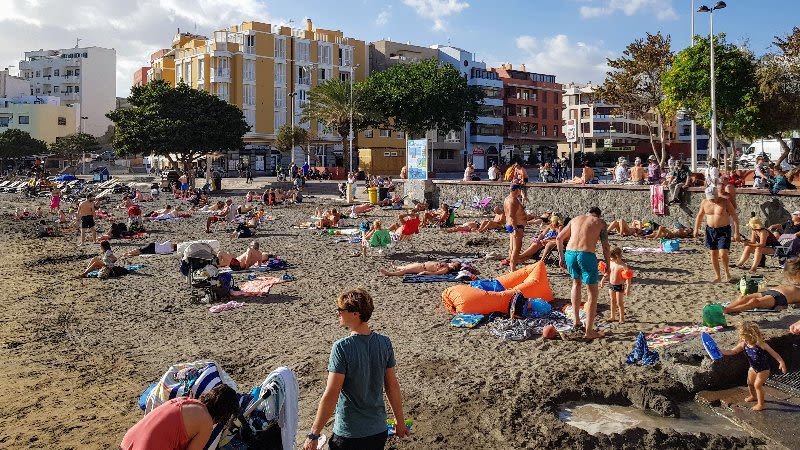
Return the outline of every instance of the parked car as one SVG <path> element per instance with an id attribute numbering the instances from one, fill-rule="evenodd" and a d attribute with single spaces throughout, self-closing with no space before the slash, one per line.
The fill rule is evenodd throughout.
<path id="1" fill-rule="evenodd" d="M 112 151 L 106 151 L 97 155 L 94 159 L 94 161 L 110 161 L 116 159 L 117 155 Z"/>

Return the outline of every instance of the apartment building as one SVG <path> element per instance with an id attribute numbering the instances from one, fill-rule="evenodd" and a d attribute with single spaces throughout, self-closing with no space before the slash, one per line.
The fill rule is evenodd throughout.
<path id="1" fill-rule="evenodd" d="M 116 100 L 116 50 L 98 47 L 77 47 L 64 49 L 29 51 L 24 54 L 25 59 L 19 63 L 20 76 L 30 82 L 30 96 L 59 96 L 62 105 L 77 108 L 78 116 L 85 118 L 78 121 L 76 131 L 82 131 L 98 137 L 104 135 L 113 123 L 104 115 L 114 109 Z"/>
<path id="2" fill-rule="evenodd" d="M 251 128 L 244 138 L 247 145 L 244 152 L 231 152 L 218 160 L 224 170 L 233 171 L 243 165 L 249 165 L 256 173 L 271 171 L 280 161 L 280 154 L 272 148 L 278 128 L 293 123 L 308 130 L 312 142 L 304 149 L 297 147 L 294 151 L 294 160 L 309 159 L 314 165 L 343 166 L 342 151 L 344 137 L 326 130 L 318 123 L 300 123 L 300 118 L 311 88 L 332 79 L 349 81 L 352 73 L 355 80 L 363 80 L 368 72 L 367 48 L 364 42 L 347 37 L 340 31 L 316 29 L 308 19 L 304 30 L 252 21 L 239 24 L 214 32 L 210 38 L 185 33 L 176 35 L 170 50 L 157 52 L 151 63 L 151 79 L 169 80 L 168 66 L 174 61 L 174 78 L 172 84 L 183 82 L 196 89 L 204 90 L 242 109 L 246 121 Z"/>
<path id="3" fill-rule="evenodd" d="M 175 52 L 171 49 L 161 49 L 151 54 L 150 61 L 150 68 L 147 72 L 146 82 L 157 80 L 161 80 L 165 81 L 171 85 L 175 85 Z M 186 33 L 181 34 L 179 29 L 176 38 L 178 46 L 194 37 L 205 39 L 204 37 L 194 35 Z M 177 44 L 174 39 L 173 45 Z"/>
<path id="4" fill-rule="evenodd" d="M 133 75 L 133 81 L 132 86 L 140 86 L 147 83 L 148 77 L 148 73 L 151 68 L 150 66 L 143 66 L 135 71 Z"/>
<path id="5" fill-rule="evenodd" d="M 617 105 L 608 104 L 594 95 L 596 86 L 571 84 L 566 86 L 563 92 L 563 110 L 562 115 L 564 126 L 562 134 L 566 131 L 566 120 L 577 120 L 577 137 L 578 141 L 575 145 L 576 153 L 582 150 L 588 153 L 607 151 L 633 151 L 638 144 L 649 143 L 651 131 L 654 136 L 659 136 L 659 130 L 657 125 L 652 125 L 652 129 L 648 128 L 646 121 L 633 117 L 627 113 L 620 111 Z M 569 145 L 566 143 L 558 143 L 558 156 L 569 156 Z M 655 115 L 650 113 L 649 121 L 653 124 L 657 123 Z M 668 141 L 670 136 L 665 136 Z"/>
<path id="6" fill-rule="evenodd" d="M 24 78 L 10 75 L 8 68 L 0 71 L 0 97 L 14 97 L 30 95 L 30 82 Z"/>
<path id="7" fill-rule="evenodd" d="M 26 96 L 0 97 L 0 133 L 12 128 L 26 131 L 34 138 L 49 143 L 54 143 L 57 138 L 75 133 L 77 118 L 77 109 L 62 105 L 60 97 L 50 96 Z"/>
<path id="8" fill-rule="evenodd" d="M 677 112 L 676 117 L 676 132 L 675 141 L 683 143 L 688 143 L 691 147 L 691 116 L 685 111 L 682 110 Z M 697 151 L 698 159 L 702 161 L 707 159 L 708 151 L 708 145 L 710 138 L 707 131 L 703 127 L 696 126 Z"/>
<path id="9" fill-rule="evenodd" d="M 517 70 L 510 64 L 505 64 L 498 68 L 492 69 L 503 83 L 502 99 L 503 99 L 504 138 L 502 150 L 499 155 L 496 151 L 488 155 L 488 162 L 507 163 L 513 162 L 532 163 L 552 160 L 556 155 L 558 141 L 563 140 L 562 125 L 562 85 L 556 82 L 556 76 L 531 72 L 527 71 L 524 64 Z"/>

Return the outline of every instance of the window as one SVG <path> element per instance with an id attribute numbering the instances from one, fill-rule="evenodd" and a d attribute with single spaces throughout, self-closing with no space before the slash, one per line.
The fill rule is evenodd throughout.
<path id="1" fill-rule="evenodd" d="M 228 101 L 229 99 L 229 84 L 227 83 L 217 83 L 217 95 L 221 100 Z"/>
<path id="2" fill-rule="evenodd" d="M 80 91 L 80 86 L 75 86 L 74 88 L 74 92 L 77 93 L 81 92 Z"/>
<path id="3" fill-rule="evenodd" d="M 276 132 L 280 128 L 286 124 L 286 117 L 285 112 L 281 111 L 276 111 L 274 119 L 274 128 Z"/>
<path id="4" fill-rule="evenodd" d="M 177 81 L 183 80 L 182 79 L 181 66 L 180 64 L 176 64 L 175 69 L 175 76 Z"/>
<path id="5" fill-rule="evenodd" d="M 35 77 L 39 77 L 41 76 L 41 72 L 40 71 L 36 71 L 35 73 Z"/>
<path id="6" fill-rule="evenodd" d="M 67 122 L 66 117 L 58 117 L 57 122 L 59 126 L 66 126 L 67 124 Z"/>
<path id="7" fill-rule="evenodd" d="M 184 74 L 185 80 L 190 84 L 192 80 L 191 71 L 191 62 L 187 62 L 186 64 L 185 62 Z"/>
<path id="8" fill-rule="evenodd" d="M 485 98 L 496 99 L 500 99 L 501 97 L 501 89 L 497 87 L 481 86 L 480 85 L 480 89 L 484 92 L 485 96 Z"/>
<path id="9" fill-rule="evenodd" d="M 554 125 L 556 126 L 553 126 L 553 136 L 556 137 L 557 137 L 559 133 L 558 134 L 559 129 L 558 125 Z"/>
<path id="10" fill-rule="evenodd" d="M 53 93 L 58 94 L 60 90 L 60 87 L 58 86 L 54 86 L 53 89 Z"/>
<path id="11" fill-rule="evenodd" d="M 254 131 L 255 129 L 255 110 L 244 110 L 243 112 L 246 123 L 250 126 L 250 131 Z"/>
<path id="12" fill-rule="evenodd" d="M 228 57 L 218 57 L 217 62 L 216 76 L 221 77 L 230 77 L 230 72 L 229 66 L 230 62 Z M 187 79 L 189 78 L 189 74 L 187 72 Z"/>
<path id="13" fill-rule="evenodd" d="M 244 45 L 245 43 L 245 53 L 252 54 L 254 53 L 255 41 L 255 35 L 246 35 Z"/>
<path id="14" fill-rule="evenodd" d="M 281 38 L 276 37 L 274 44 L 274 58 L 285 59 L 286 57 L 286 41 L 284 37 L 279 37 Z"/>
<path id="15" fill-rule="evenodd" d="M 274 103 L 274 107 L 276 110 L 285 108 L 286 103 L 285 103 L 287 96 L 285 88 L 277 87 L 273 89 L 275 93 Z"/>
<path id="16" fill-rule="evenodd" d="M 327 45 L 320 43 L 319 46 L 319 56 L 318 60 L 319 64 L 328 65 L 332 64 L 331 58 L 332 54 L 332 49 L 331 45 Z"/>
<path id="17" fill-rule="evenodd" d="M 247 84 L 249 85 L 243 85 L 243 105 L 251 106 L 255 106 L 255 86 Z"/>
<path id="18" fill-rule="evenodd" d="M 199 80 L 203 80 L 204 78 L 205 73 L 204 68 L 204 58 L 200 57 L 197 61 L 198 70 L 197 79 Z"/>
<path id="19" fill-rule="evenodd" d="M 35 90 L 36 94 L 40 94 L 41 93 L 41 89 L 40 88 L 36 88 Z"/>
<path id="20" fill-rule="evenodd" d="M 340 46 L 339 51 L 339 56 L 340 66 L 350 66 L 353 64 L 353 60 L 352 55 L 353 55 L 353 51 L 352 47 L 346 46 Z"/>
<path id="21" fill-rule="evenodd" d="M 326 81 L 330 78 L 331 74 L 331 70 L 330 69 L 320 68 L 319 71 L 318 80 L 318 84 L 320 84 Z"/>
<path id="22" fill-rule="evenodd" d="M 548 93 L 547 91 L 543 91 L 542 94 L 542 102 L 547 103 L 548 101 Z"/>
<path id="23" fill-rule="evenodd" d="M 479 107 L 479 111 L 478 115 L 484 117 L 490 117 L 497 118 L 502 117 L 503 106 L 494 106 L 482 105 Z"/>
<path id="24" fill-rule="evenodd" d="M 445 138 L 445 142 L 450 143 L 456 143 L 460 142 L 460 133 L 455 131 L 449 131 Z"/>
<path id="25" fill-rule="evenodd" d="M 543 125 L 541 128 L 541 135 L 543 136 L 547 136 L 547 127 Z"/>
<path id="26" fill-rule="evenodd" d="M 80 76 L 80 69 L 75 69 L 74 74 L 76 77 L 79 76 Z"/>
<path id="27" fill-rule="evenodd" d="M 286 72 L 286 63 L 275 63 L 275 74 L 274 78 L 275 84 L 285 84 Z"/>
<path id="28" fill-rule="evenodd" d="M 400 139 L 405 139 L 405 132 L 401 131 L 399 132 L 397 132 L 397 138 Z"/>
<path id="29" fill-rule="evenodd" d="M 502 125 L 494 125 L 476 124 L 478 123 L 471 125 L 470 132 L 471 135 L 494 136 L 500 136 L 503 134 Z"/>
<path id="30" fill-rule="evenodd" d="M 380 132 L 380 137 L 382 137 L 386 138 L 391 137 L 391 130 L 381 129 Z"/>
<path id="31" fill-rule="evenodd" d="M 59 76 L 60 74 L 60 70 L 58 69 L 54 69 L 53 74 L 55 76 Z"/>
<path id="32" fill-rule="evenodd" d="M 295 54 L 295 60 L 299 62 L 306 62 L 310 61 L 310 43 L 306 41 L 300 41 L 296 41 Z"/>
<path id="33" fill-rule="evenodd" d="M 349 82 L 350 80 L 350 75 L 349 71 L 340 71 L 339 74 L 340 81 L 345 82 Z"/>
<path id="34" fill-rule="evenodd" d="M 454 151 L 453 149 L 440 149 L 439 152 L 439 158 L 437 159 L 444 160 L 453 160 L 455 156 Z"/>
<path id="35" fill-rule="evenodd" d="M 72 76 L 73 74 L 72 70 L 67 70 L 65 76 L 66 77 Z"/>
<path id="36" fill-rule="evenodd" d="M 0 117 L 0 127 L 9 127 L 10 118 L 8 117 Z"/>
<path id="37" fill-rule="evenodd" d="M 297 83 L 303 85 L 311 85 L 310 67 L 298 66 Z"/>
<path id="38" fill-rule="evenodd" d="M 243 80 L 250 81 L 255 81 L 255 60 L 243 60 Z"/>
<path id="39" fill-rule="evenodd" d="M 367 129 L 369 130 L 364 131 L 364 136 L 368 138 L 372 138 L 373 136 L 373 130 L 371 129 Z"/>

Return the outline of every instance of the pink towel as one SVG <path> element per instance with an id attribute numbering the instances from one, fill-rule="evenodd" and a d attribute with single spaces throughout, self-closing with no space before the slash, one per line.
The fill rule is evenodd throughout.
<path id="1" fill-rule="evenodd" d="M 664 190 L 663 185 L 650 185 L 650 191 L 651 205 L 653 213 L 657 215 L 665 215 Z"/>
<path id="2" fill-rule="evenodd" d="M 231 296 L 267 296 L 269 293 L 272 286 L 283 283 L 287 280 L 273 277 L 259 277 L 252 280 L 246 281 L 240 285 L 240 290 L 236 291 L 231 291 Z"/>

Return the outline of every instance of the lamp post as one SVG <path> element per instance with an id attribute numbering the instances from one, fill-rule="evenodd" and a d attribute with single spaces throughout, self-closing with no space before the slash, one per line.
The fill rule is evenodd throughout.
<path id="1" fill-rule="evenodd" d="M 352 172 L 353 164 L 353 143 L 354 139 L 353 122 L 353 112 L 354 108 L 353 99 L 354 73 L 354 69 L 361 66 L 359 64 L 353 65 L 351 58 L 350 71 L 350 84 L 349 101 L 350 105 L 349 112 L 349 133 L 348 137 L 349 143 L 349 172 Z"/>
<path id="2" fill-rule="evenodd" d="M 294 133 L 295 117 L 294 108 L 295 98 L 298 92 L 292 92 L 287 95 L 291 100 L 291 144 L 292 144 L 290 152 L 291 160 L 292 163 L 295 163 L 294 140 Z"/>
<path id="3" fill-rule="evenodd" d="M 710 17 L 710 55 L 711 99 L 712 117 L 711 115 L 710 151 L 710 158 L 717 158 L 717 124 L 716 105 L 715 82 L 715 69 L 714 46 L 713 13 L 716 10 L 723 9 L 728 5 L 723 1 L 718 1 L 714 6 L 710 8 L 704 5 L 699 8 L 696 12 L 709 13 Z"/>
<path id="4" fill-rule="evenodd" d="M 692 172 L 697 172 L 697 129 L 694 115 L 692 115 L 690 127 L 691 132 L 690 143 L 690 164 Z M 691 15 L 691 47 L 695 46 L 695 31 L 694 27 L 695 11 L 695 2 L 692 0 L 691 5 L 692 10 Z"/>
<path id="5" fill-rule="evenodd" d="M 83 134 L 83 121 L 89 118 L 85 116 L 80 115 L 79 128 L 79 134 Z M 85 175 L 85 148 L 82 154 L 82 175 Z"/>

